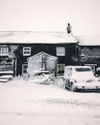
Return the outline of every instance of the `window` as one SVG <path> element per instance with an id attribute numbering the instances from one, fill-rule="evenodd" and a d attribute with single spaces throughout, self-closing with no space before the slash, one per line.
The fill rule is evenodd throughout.
<path id="1" fill-rule="evenodd" d="M 27 73 L 28 64 L 23 64 L 22 67 L 22 74 Z"/>
<path id="2" fill-rule="evenodd" d="M 4 47 L 0 49 L 0 55 L 3 56 L 8 56 L 8 48 L 6 47 Z"/>
<path id="3" fill-rule="evenodd" d="M 59 56 L 65 56 L 65 47 L 57 47 L 56 50 L 56 55 Z"/>
<path id="4" fill-rule="evenodd" d="M 31 54 L 31 47 L 23 47 L 23 56 L 30 56 Z"/>
<path id="5" fill-rule="evenodd" d="M 88 72 L 93 70 L 90 68 L 76 68 L 75 70 L 79 72 Z"/>
<path id="6" fill-rule="evenodd" d="M 59 64 L 57 65 L 58 71 L 59 72 L 64 72 L 64 70 L 65 64 Z"/>

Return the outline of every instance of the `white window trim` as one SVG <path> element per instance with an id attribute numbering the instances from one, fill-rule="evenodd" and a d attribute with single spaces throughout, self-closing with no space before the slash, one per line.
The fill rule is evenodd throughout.
<path id="1" fill-rule="evenodd" d="M 8 56 L 8 47 L 2 47 L 0 50 L 0 56 Z M 6 52 L 4 53 L 3 54 L 4 50 L 2 49 L 6 49 Z"/>
<path id="2" fill-rule="evenodd" d="M 26 73 L 27 71 L 27 69 L 23 67 L 26 67 L 24 66 L 28 67 L 28 64 L 23 64 L 22 67 L 22 75 L 26 69 Z"/>
<path id="3" fill-rule="evenodd" d="M 31 54 L 31 47 L 23 47 L 23 56 L 30 56 Z M 26 49 L 26 50 L 25 51 L 25 49 Z M 27 54 L 27 52 L 28 52 L 28 53 Z"/>
<path id="4" fill-rule="evenodd" d="M 56 54 L 57 56 L 65 56 L 65 47 L 56 47 Z M 61 49 L 63 49 L 62 52 L 61 52 Z M 61 53 L 60 52 L 61 52 Z"/>

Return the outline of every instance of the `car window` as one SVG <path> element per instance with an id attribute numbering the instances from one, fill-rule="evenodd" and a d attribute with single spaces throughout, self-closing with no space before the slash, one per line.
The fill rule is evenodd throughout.
<path id="1" fill-rule="evenodd" d="M 90 68 L 75 68 L 76 71 L 81 72 L 88 72 L 93 70 Z"/>

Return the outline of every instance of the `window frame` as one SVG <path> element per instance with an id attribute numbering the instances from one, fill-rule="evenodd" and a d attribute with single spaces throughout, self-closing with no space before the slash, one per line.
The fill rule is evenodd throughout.
<path id="1" fill-rule="evenodd" d="M 27 72 L 28 64 L 27 63 L 23 63 L 25 64 L 22 64 L 22 74 L 28 73 Z M 26 69 L 26 67 L 27 67 L 27 68 Z"/>
<path id="2" fill-rule="evenodd" d="M 57 71 L 60 72 L 64 71 L 65 64 L 61 63 L 59 64 L 57 64 Z"/>
<path id="3" fill-rule="evenodd" d="M 30 56 L 31 54 L 31 47 L 23 47 L 23 56 Z M 26 49 L 26 50 L 25 51 L 25 49 Z"/>
<path id="4" fill-rule="evenodd" d="M 0 50 L 0 56 L 8 56 L 9 52 L 8 47 L 1 47 Z M 7 51 L 4 50 L 5 48 L 6 50 Z"/>
<path id="5" fill-rule="evenodd" d="M 56 55 L 59 56 L 65 56 L 65 47 L 56 47 Z M 62 50 L 61 51 L 61 49 L 62 49 Z"/>

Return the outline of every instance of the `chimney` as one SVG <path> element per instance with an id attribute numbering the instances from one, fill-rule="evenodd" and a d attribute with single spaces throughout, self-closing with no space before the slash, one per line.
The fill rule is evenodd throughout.
<path id="1" fill-rule="evenodd" d="M 72 25 L 71 27 L 70 23 L 68 23 L 67 28 L 67 32 L 69 35 L 72 31 Z"/>

